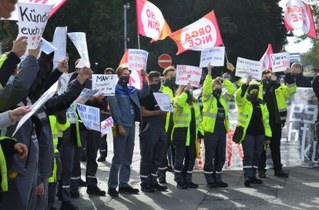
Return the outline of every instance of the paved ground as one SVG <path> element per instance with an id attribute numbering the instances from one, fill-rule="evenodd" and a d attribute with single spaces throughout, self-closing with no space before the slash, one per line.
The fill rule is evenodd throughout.
<path id="1" fill-rule="evenodd" d="M 175 210 L 180 209 L 186 210 L 191 209 L 198 209 L 202 210 L 211 209 L 319 209 L 319 168 L 309 168 L 295 167 L 286 169 L 290 175 L 288 179 L 279 178 L 273 176 L 273 170 L 267 171 L 267 177 L 264 181 L 264 184 L 250 188 L 246 188 L 243 183 L 243 176 L 242 171 L 224 171 L 223 177 L 225 181 L 229 183 L 229 188 L 218 188 L 210 189 L 206 186 L 206 182 L 202 173 L 198 172 L 193 174 L 193 181 L 199 185 L 199 189 L 192 189 L 182 190 L 176 188 L 176 184 L 173 179 L 173 174 L 168 172 L 167 183 L 168 181 L 168 192 L 143 193 L 141 191 L 139 195 L 122 195 L 118 198 L 113 199 L 109 196 L 103 197 L 88 196 L 86 192 L 86 188 L 81 188 L 81 198 L 72 201 L 83 210 L 104 209 L 136 209 L 140 210 L 159 209 L 171 209 Z M 100 188 L 107 191 L 107 183 L 110 167 L 111 159 L 114 154 L 110 150 L 106 163 L 99 163 L 98 175 Z M 139 169 L 139 162 L 140 158 L 138 141 L 136 141 L 132 167 L 131 185 L 138 188 L 140 187 L 139 177 L 138 173 Z M 85 174 L 84 163 L 82 173 Z M 109 151 L 113 146 L 109 145 Z M 57 202 L 57 207 L 61 204 Z"/>

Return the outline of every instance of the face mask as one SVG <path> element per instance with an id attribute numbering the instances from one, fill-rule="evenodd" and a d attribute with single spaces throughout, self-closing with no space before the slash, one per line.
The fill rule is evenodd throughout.
<path id="1" fill-rule="evenodd" d="M 221 89 L 216 89 L 214 90 L 213 91 L 213 95 L 217 98 L 219 98 L 221 94 L 222 90 L 221 92 Z"/>
<path id="2" fill-rule="evenodd" d="M 264 79 L 262 81 L 265 86 L 270 86 L 272 82 L 272 79 L 268 78 Z"/>
<path id="3" fill-rule="evenodd" d="M 159 83 L 155 84 L 151 84 L 150 87 L 151 91 L 154 92 L 158 92 L 161 86 L 161 84 Z"/>
<path id="4" fill-rule="evenodd" d="M 120 76 L 118 83 L 122 86 L 126 87 L 129 81 L 130 76 L 122 76 L 121 78 Z"/>

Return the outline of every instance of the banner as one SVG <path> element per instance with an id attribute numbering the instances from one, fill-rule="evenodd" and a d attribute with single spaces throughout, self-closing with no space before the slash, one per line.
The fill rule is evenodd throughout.
<path id="1" fill-rule="evenodd" d="M 286 52 L 281 53 L 271 54 L 272 69 L 272 72 L 279 72 L 284 71 L 288 68 L 290 67 L 290 54 Z"/>
<path id="2" fill-rule="evenodd" d="M 66 58 L 67 40 L 67 26 L 65 27 L 56 27 L 55 30 L 52 43 L 57 49 L 58 50 L 54 53 L 53 64 L 53 69 L 55 69 L 61 61 L 62 61 Z"/>
<path id="3" fill-rule="evenodd" d="M 203 50 L 201 52 L 200 63 L 199 67 L 207 67 L 208 65 L 209 64 L 215 67 L 220 66 L 224 66 L 225 51 L 225 47 L 214 47 L 214 48 Z"/>
<path id="4" fill-rule="evenodd" d="M 266 51 L 263 55 L 260 61 L 262 64 L 262 70 L 271 70 L 272 66 L 271 64 L 272 64 L 270 57 L 271 54 L 274 54 L 273 49 L 271 44 L 268 44 L 267 50 Z"/>
<path id="5" fill-rule="evenodd" d="M 77 111 L 86 128 L 89 129 L 97 131 L 101 132 L 100 131 L 100 109 L 98 108 L 93 107 L 81 104 L 77 104 Z"/>
<path id="6" fill-rule="evenodd" d="M 152 41 L 162 40 L 164 39 L 171 34 L 171 32 L 170 28 L 166 22 L 161 12 L 155 5 L 150 2 L 146 0 L 136 0 L 136 4 L 137 24 L 138 34 L 151 38 L 152 38 Z"/>
<path id="7" fill-rule="evenodd" d="M 42 35 L 45 29 L 49 16 L 50 10 L 51 12 L 52 5 L 33 4 L 27 3 L 19 3 L 18 5 L 17 3 L 18 13 L 18 27 L 19 32 L 18 37 L 25 36 L 29 37 L 28 38 L 28 44 L 27 49 L 36 49 L 38 46 L 41 40 Z"/>
<path id="8" fill-rule="evenodd" d="M 84 88 L 79 96 L 75 101 L 77 103 L 84 104 L 98 92 L 98 90 L 93 90 L 85 88 Z"/>
<path id="9" fill-rule="evenodd" d="M 58 82 L 57 82 L 51 86 L 31 107 L 31 111 L 29 112 L 21 118 L 12 136 L 14 136 L 16 133 L 26 121 L 42 107 L 49 99 L 53 97 L 56 92 L 58 86 Z"/>
<path id="10" fill-rule="evenodd" d="M 193 66 L 183 65 L 177 65 L 176 70 L 176 84 L 180 85 L 184 85 L 191 84 L 191 86 L 195 87 L 199 87 L 202 73 L 202 68 Z"/>
<path id="11" fill-rule="evenodd" d="M 214 46 L 218 46 L 223 45 L 223 42 L 215 15 L 214 11 L 212 11 L 195 22 L 171 34 L 170 37 L 176 44 L 178 48 L 177 55 L 187 50 L 191 50 L 200 51 L 204 49 L 210 48 Z"/>
<path id="12" fill-rule="evenodd" d="M 170 98 L 170 95 L 169 94 L 161 93 L 153 93 L 153 94 L 155 98 L 157 103 L 162 111 L 167 112 L 173 112 L 174 110 L 174 106 L 173 108 L 172 102 Z"/>
<path id="13" fill-rule="evenodd" d="M 249 76 L 250 76 L 255 79 L 260 80 L 261 80 L 262 74 L 262 65 L 260 61 L 255 61 L 239 57 L 237 58 L 236 71 L 235 76 L 246 78 Z"/>
<path id="14" fill-rule="evenodd" d="M 33 3 L 38 4 L 53 5 L 51 12 L 50 10 L 49 18 L 61 7 L 68 1 L 66 0 L 18 0 L 18 3 Z M 12 20 L 17 21 L 18 19 L 18 7 L 16 7 L 16 9 L 11 13 L 11 17 L 8 19 L 6 20 Z"/>
<path id="15" fill-rule="evenodd" d="M 86 38 L 86 34 L 83 32 L 74 32 L 72 33 L 67 33 L 69 37 L 73 43 L 77 50 L 81 58 L 81 61 L 77 64 L 76 68 L 90 67 L 90 64 L 88 51 Z"/>
<path id="16" fill-rule="evenodd" d="M 107 74 L 93 74 L 92 77 L 92 89 L 96 90 L 103 94 L 105 96 L 114 96 L 115 94 L 115 89 L 118 79 L 117 75 Z"/>
<path id="17" fill-rule="evenodd" d="M 301 0 L 288 0 L 284 14 L 284 20 L 287 31 L 293 30 L 297 30 L 299 29 L 303 31 L 303 33 L 310 37 L 315 38 L 317 38 L 317 34 L 313 17 L 310 5 Z"/>
<path id="18" fill-rule="evenodd" d="M 105 135 L 111 132 L 112 130 L 112 128 L 114 124 L 113 118 L 112 117 L 108 117 L 107 119 L 101 122 L 101 135 Z"/>

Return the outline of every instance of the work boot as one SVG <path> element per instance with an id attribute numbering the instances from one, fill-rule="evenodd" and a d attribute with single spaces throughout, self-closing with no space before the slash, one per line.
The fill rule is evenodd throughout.
<path id="1" fill-rule="evenodd" d="M 77 191 L 70 191 L 70 194 L 71 198 L 79 198 L 80 196 L 79 192 Z"/>
<path id="2" fill-rule="evenodd" d="M 216 183 L 217 187 L 228 187 L 228 184 L 227 183 L 223 182 L 222 178 L 222 174 L 220 173 L 216 173 Z"/>
<path id="3" fill-rule="evenodd" d="M 166 186 L 161 185 L 157 183 L 156 184 L 155 186 L 154 186 L 157 191 L 163 191 L 161 192 L 167 191 L 168 187 Z"/>
<path id="4" fill-rule="evenodd" d="M 85 181 L 81 179 L 80 178 L 79 185 L 79 186 L 84 187 L 88 186 L 87 185 L 86 181 Z"/>
<path id="5" fill-rule="evenodd" d="M 182 189 L 187 189 L 187 185 L 183 182 L 178 182 L 177 184 L 177 188 Z"/>
<path id="6" fill-rule="evenodd" d="M 278 170 L 274 172 L 274 175 L 278 177 L 288 178 L 289 176 L 289 174 L 285 172 L 281 169 L 282 170 Z"/>
<path id="7" fill-rule="evenodd" d="M 257 177 L 253 177 L 251 178 L 252 182 L 250 183 L 255 184 L 262 184 L 263 182 L 263 180 L 261 179 L 255 178 Z"/>
<path id="8" fill-rule="evenodd" d="M 106 157 L 102 156 L 100 156 L 97 160 L 97 162 L 105 162 L 106 161 Z"/>
<path id="9" fill-rule="evenodd" d="M 139 192 L 139 190 L 130 186 L 126 186 L 128 187 L 119 187 L 119 193 L 132 194 L 138 194 Z"/>
<path id="10" fill-rule="evenodd" d="M 79 210 L 79 208 L 74 205 L 73 205 L 71 201 L 62 201 L 62 203 L 60 209 L 61 210 Z"/>
<path id="11" fill-rule="evenodd" d="M 114 188 L 109 188 L 108 190 L 108 194 L 112 197 L 119 197 L 119 195 L 118 191 Z"/>
<path id="12" fill-rule="evenodd" d="M 155 186 L 154 188 L 151 184 L 147 183 L 142 183 L 141 186 L 141 190 L 144 192 L 155 192 Z"/>
<path id="13" fill-rule="evenodd" d="M 199 185 L 192 182 L 188 182 L 187 184 L 186 182 L 187 188 L 191 188 L 195 189 L 199 187 Z"/>
<path id="14" fill-rule="evenodd" d="M 266 170 L 259 170 L 258 173 L 259 174 L 259 178 L 266 178 Z"/>
<path id="15" fill-rule="evenodd" d="M 106 192 L 102 190 L 98 187 L 97 186 L 95 187 L 88 187 L 86 192 L 91 195 L 101 196 L 105 196 L 106 194 Z"/>
<path id="16" fill-rule="evenodd" d="M 252 183 L 252 179 L 248 177 L 249 178 L 245 178 L 244 184 L 246 187 L 250 187 L 251 183 Z"/>

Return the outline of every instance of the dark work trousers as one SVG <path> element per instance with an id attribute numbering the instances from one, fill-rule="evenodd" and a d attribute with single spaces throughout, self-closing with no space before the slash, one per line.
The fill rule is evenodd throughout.
<path id="1" fill-rule="evenodd" d="M 271 155 L 273 162 L 275 171 L 280 171 L 282 168 L 281 159 L 281 155 L 280 148 L 281 142 L 282 128 L 280 122 L 279 124 L 271 125 L 272 135 L 271 141 L 269 145 L 271 150 Z M 266 150 L 263 150 L 260 158 L 258 170 L 260 172 L 265 172 L 266 170 L 266 161 L 267 157 Z"/>
<path id="2" fill-rule="evenodd" d="M 243 164 L 244 176 L 245 178 L 249 178 L 256 177 L 256 172 L 257 170 L 260 157 L 263 150 L 264 140 L 265 142 L 265 136 L 263 135 L 251 136 L 253 135 L 246 135 L 246 136 L 242 143 L 244 153 Z"/>
<path id="3" fill-rule="evenodd" d="M 57 182 L 51 182 L 53 183 L 49 183 L 48 187 L 48 191 L 50 192 L 48 195 L 48 208 L 46 209 L 50 210 L 54 207 L 56 194 Z"/>
<path id="4" fill-rule="evenodd" d="M 172 123 L 171 121 L 166 134 L 166 140 L 164 148 L 164 154 L 163 159 L 159 167 L 158 168 L 158 176 L 159 180 L 165 180 L 166 178 L 166 170 L 167 172 L 169 162 L 170 162 L 171 166 L 175 165 L 173 160 L 175 155 L 174 156 L 175 151 L 174 147 L 171 142 L 172 138 L 173 122 Z M 172 161 L 167 161 L 170 157 Z M 170 149 L 170 156 L 168 153 Z"/>
<path id="5" fill-rule="evenodd" d="M 102 157 L 106 158 L 107 156 L 108 150 L 107 139 L 107 135 L 106 135 L 102 137 L 100 143 L 99 154 L 100 152 L 100 157 Z"/>
<path id="6" fill-rule="evenodd" d="M 128 187 L 129 185 L 128 183 L 130 178 L 131 170 L 131 166 L 134 147 L 135 143 L 134 144 L 135 136 L 135 123 L 133 126 L 125 127 L 124 127 L 126 134 L 126 136 L 119 136 L 118 133 L 113 133 L 113 148 L 114 154 L 110 171 L 108 185 L 109 188 L 117 188 L 117 186 L 122 187 Z"/>
<path id="7" fill-rule="evenodd" d="M 96 161 L 97 156 L 97 152 L 99 148 L 101 136 L 101 133 L 97 131 L 91 130 L 82 130 L 84 131 L 80 131 L 81 141 L 82 142 L 86 142 L 86 156 L 87 160 L 86 171 L 86 176 L 87 188 L 93 188 L 97 187 L 97 181 L 96 174 L 98 165 Z M 77 192 L 80 184 L 81 174 L 81 162 L 80 164 L 81 152 L 82 150 L 79 146 L 75 151 L 73 162 L 72 176 L 71 183 L 71 191 L 73 192 Z"/>
<path id="8" fill-rule="evenodd" d="M 195 163 L 196 155 L 195 142 L 193 142 L 190 146 L 180 145 L 176 145 L 175 148 L 175 161 L 174 172 L 175 176 L 174 180 L 178 183 L 178 182 L 182 182 L 187 183 L 192 182 L 192 176 L 193 170 Z"/>
<path id="9" fill-rule="evenodd" d="M 71 134 L 70 129 L 72 128 L 68 128 L 63 134 L 63 138 L 59 138 L 59 142 L 58 149 L 60 154 L 62 166 L 62 171 L 60 180 L 58 186 L 58 191 L 59 199 L 62 201 L 69 201 L 71 200 L 70 193 L 70 187 L 71 175 L 73 164 L 73 156 L 75 148 L 75 146 L 71 139 Z"/>
<path id="10" fill-rule="evenodd" d="M 161 118 L 160 121 L 156 120 L 152 121 L 152 118 L 147 122 L 145 127 L 140 134 L 140 149 L 141 155 L 140 170 L 141 186 L 146 185 L 150 185 L 155 186 L 157 183 L 157 174 L 158 168 L 162 161 L 165 154 L 165 149 L 166 133 Z"/>
<path id="11" fill-rule="evenodd" d="M 205 160 L 203 173 L 204 173 L 207 183 L 210 184 L 215 182 L 214 174 L 217 173 L 221 174 L 221 172 L 225 162 L 226 148 L 226 131 L 224 123 L 224 121 L 216 121 L 214 133 L 208 132 L 205 133 L 204 143 L 205 147 Z M 214 160 L 214 165 L 213 163 Z"/>

